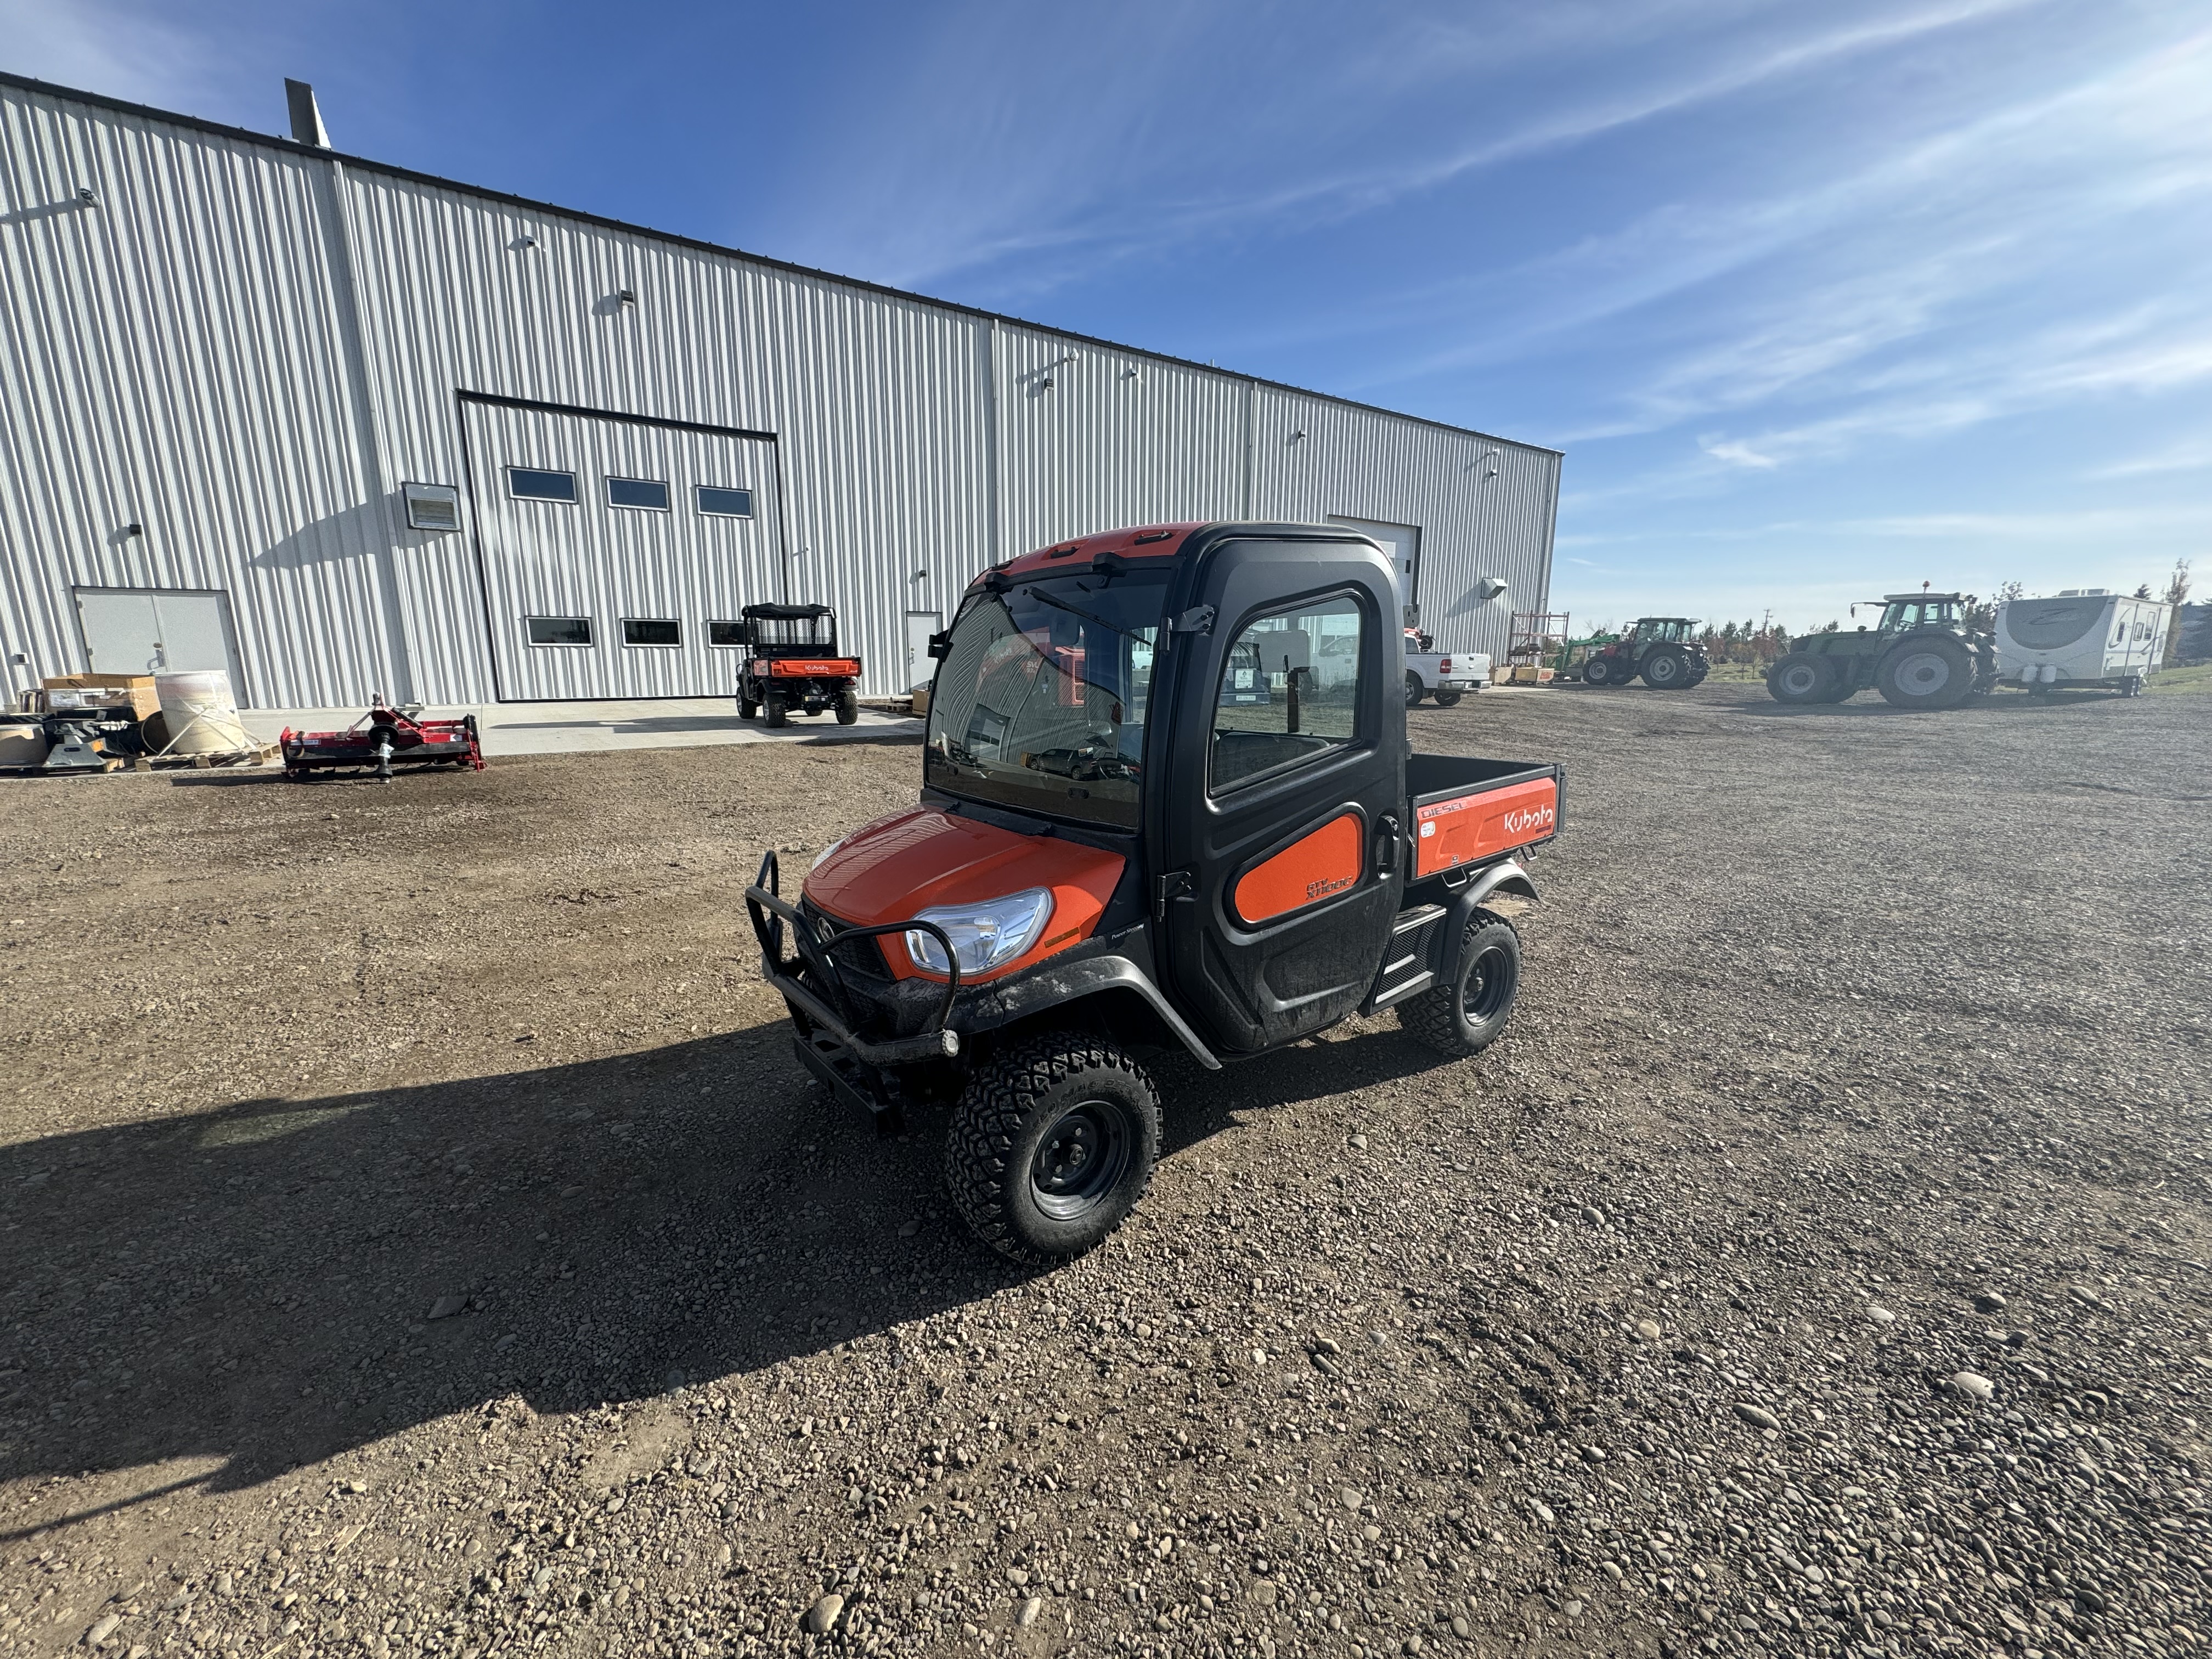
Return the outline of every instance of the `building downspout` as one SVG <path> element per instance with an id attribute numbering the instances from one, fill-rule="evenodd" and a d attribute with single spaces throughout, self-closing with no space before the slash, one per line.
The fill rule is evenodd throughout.
<path id="1" fill-rule="evenodd" d="M 343 166 L 333 157 L 311 168 L 317 207 L 329 249 L 335 319 L 342 349 L 361 479 L 383 530 L 372 553 L 371 572 L 383 634 L 386 684 L 370 688 L 402 704 L 418 700 L 393 544 L 392 505 L 382 462 L 374 410 L 368 388 L 365 342 L 357 301 L 357 277 L 343 204 Z"/>

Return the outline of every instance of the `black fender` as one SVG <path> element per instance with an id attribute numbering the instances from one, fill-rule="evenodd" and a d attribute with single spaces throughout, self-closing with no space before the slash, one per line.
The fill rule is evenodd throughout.
<path id="1" fill-rule="evenodd" d="M 1457 983 L 1461 954 L 1468 928 L 1475 911 L 1494 893 L 1507 890 L 1534 901 L 1540 898 L 1535 885 L 1523 866 L 1510 857 L 1488 866 L 1453 897 L 1438 949 L 1435 983 L 1447 987 Z"/>
<path id="2" fill-rule="evenodd" d="M 1219 1070 L 1223 1065 L 1172 1006 L 1141 965 L 1126 957 L 1104 953 L 1058 963 L 1051 958 L 1012 980 L 978 988 L 954 1017 L 963 1035 L 998 1029 L 1066 1005 L 1133 994 L 1156 1015 L 1163 1026 L 1207 1070 Z"/>

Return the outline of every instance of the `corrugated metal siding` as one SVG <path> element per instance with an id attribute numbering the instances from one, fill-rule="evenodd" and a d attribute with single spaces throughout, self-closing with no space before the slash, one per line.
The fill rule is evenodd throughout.
<path id="1" fill-rule="evenodd" d="M 1338 515 L 1415 526 L 1421 531 L 1419 599 L 1423 626 L 1444 650 L 1487 651 L 1503 663 L 1514 610 L 1542 610 L 1547 597 L 1559 457 L 1555 453 L 1264 387 L 1258 388 L 1254 440 L 1255 511 L 1261 516 L 1317 522 Z M 1486 575 L 1507 581 L 1506 593 L 1486 605 L 1477 599 L 1474 584 Z"/>
<path id="2" fill-rule="evenodd" d="M 356 464 L 309 165 L 281 154 L 210 144 L 188 131 L 104 118 L 42 99 L 0 99 L 8 223 L 0 228 L 0 351 L 5 352 L 6 491 L 0 514 L 13 579 L 9 651 L 26 651 L 36 672 L 75 672 L 85 660 L 70 592 L 74 586 L 220 587 L 230 592 L 249 698 L 263 706 L 360 700 L 373 688 L 385 646 L 373 558 L 386 538 Z M 85 185 L 97 191 L 96 205 L 76 200 Z"/>
<path id="3" fill-rule="evenodd" d="M 991 559 L 1115 524 L 1192 518 L 1373 519 L 1421 527 L 1424 620 L 1449 647 L 1504 650 L 1507 611 L 1540 606 L 1547 583 L 1557 455 L 963 310 L 333 158 L 5 86 L 0 351 L 5 353 L 5 642 L 45 673 L 82 665 L 70 585 L 216 586 L 231 592 L 252 696 L 262 704 L 346 703 L 397 687 L 431 702 L 485 702 L 495 695 L 475 536 L 409 531 L 399 490 L 406 481 L 467 485 L 462 391 L 772 433 L 781 473 L 770 593 L 835 604 L 878 693 L 903 679 L 907 611 L 949 612 L 965 581 Z M 1462 603 L 1479 574 L 1510 582 L 1508 598 L 1482 611 Z M 386 635 L 398 629 L 411 675 L 398 673 Z M 71 204 L 82 182 L 101 189 L 98 209 Z M 148 536 L 113 539 L 134 519 Z"/>

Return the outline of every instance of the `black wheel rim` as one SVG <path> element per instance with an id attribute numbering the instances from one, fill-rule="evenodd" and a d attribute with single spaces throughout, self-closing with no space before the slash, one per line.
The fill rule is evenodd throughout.
<path id="1" fill-rule="evenodd" d="M 1040 1139 L 1030 1168 L 1032 1194 L 1040 1212 L 1057 1220 L 1074 1220 L 1104 1200 L 1118 1186 L 1127 1166 L 1131 1140 L 1127 1115 L 1116 1103 L 1093 1099 L 1072 1106 L 1054 1121 Z"/>
<path id="2" fill-rule="evenodd" d="M 1478 1026 L 1486 1024 L 1500 1014 L 1509 1004 L 1514 990 L 1514 967 L 1509 953 L 1501 946 L 1492 945 L 1481 951 L 1471 964 L 1462 993 L 1462 1010 L 1469 1024 Z"/>

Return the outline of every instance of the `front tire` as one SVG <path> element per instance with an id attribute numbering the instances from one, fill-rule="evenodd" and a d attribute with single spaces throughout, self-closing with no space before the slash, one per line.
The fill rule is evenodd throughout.
<path id="1" fill-rule="evenodd" d="M 1517 932 L 1504 916 L 1478 908 L 1467 927 L 1455 982 L 1436 986 L 1396 1006 L 1401 1027 L 1421 1043 L 1441 1054 L 1456 1058 L 1479 1054 L 1504 1032 L 1517 992 L 1521 958 Z"/>
<path id="2" fill-rule="evenodd" d="M 1838 679 L 1835 665 L 1823 655 L 1803 652 L 1786 653 L 1770 670 L 1767 684 L 1771 697 L 1788 705 L 1808 705 L 1829 702 Z"/>
<path id="3" fill-rule="evenodd" d="M 858 722 L 859 705 L 856 690 L 847 688 L 837 692 L 835 706 L 836 719 L 840 725 L 851 726 Z"/>
<path id="4" fill-rule="evenodd" d="M 1088 1252 L 1117 1230 L 1146 1190 L 1159 1148 L 1158 1095 L 1148 1074 L 1113 1042 L 1085 1032 L 1060 1031 L 1030 1036 L 979 1064 L 953 1109 L 945 1152 L 945 1180 L 951 1200 L 978 1238 L 1010 1261 L 1045 1267 Z"/>
<path id="5" fill-rule="evenodd" d="M 1885 657 L 1876 671 L 1875 684 L 1881 696 L 1893 706 L 1910 710 L 1945 710 L 1956 707 L 1972 692 L 1975 680 L 1974 665 L 1966 647 L 1952 638 L 1938 635 L 1905 640 Z"/>
<path id="6" fill-rule="evenodd" d="M 1614 683 L 1610 659 L 1601 657 L 1592 657 L 1586 661 L 1583 668 L 1583 678 L 1587 684 L 1601 687 Z"/>

